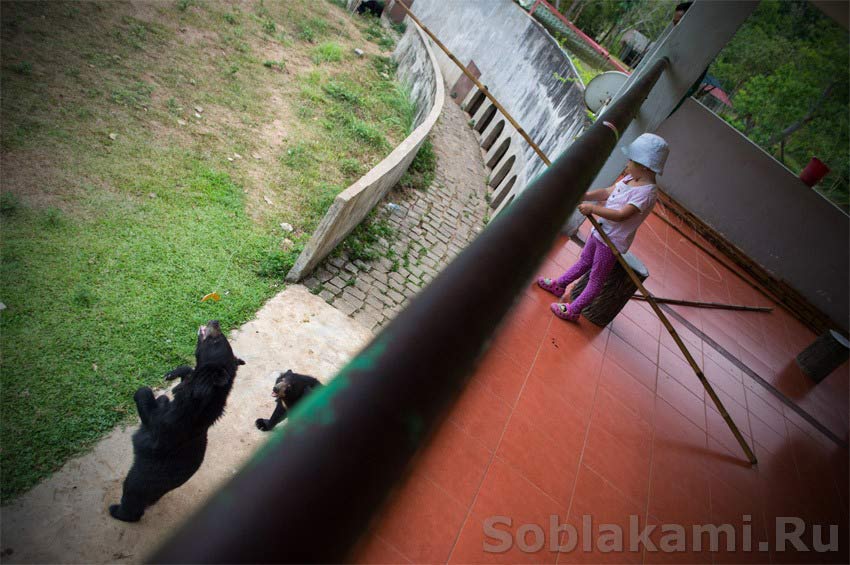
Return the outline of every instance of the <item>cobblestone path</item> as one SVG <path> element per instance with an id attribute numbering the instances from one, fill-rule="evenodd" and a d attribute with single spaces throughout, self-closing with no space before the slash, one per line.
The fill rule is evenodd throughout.
<path id="1" fill-rule="evenodd" d="M 478 140 L 467 124 L 469 117 L 447 96 L 443 111 L 431 134 L 431 139 L 437 159 L 434 183 L 426 190 L 392 190 L 378 208 L 396 232 L 391 241 L 382 240 L 381 258 L 367 262 L 350 260 L 344 255 L 327 259 L 314 273 L 302 282 L 339 310 L 375 332 L 403 308 L 404 304 L 433 278 L 484 228 L 488 207 L 485 197 L 487 176 Z"/>

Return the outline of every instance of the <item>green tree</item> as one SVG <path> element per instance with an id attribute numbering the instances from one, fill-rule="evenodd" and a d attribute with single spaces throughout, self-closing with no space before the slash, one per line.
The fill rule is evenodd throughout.
<path id="1" fill-rule="evenodd" d="M 848 204 L 848 142 L 848 104 L 850 100 L 850 62 L 847 32 L 805 2 L 783 2 L 764 0 L 713 64 L 709 72 L 720 80 L 732 98 L 734 109 L 721 112 L 727 121 L 797 173 L 805 166 L 811 157 L 818 157 L 830 167 L 831 173 L 818 188 L 845 210 Z"/>

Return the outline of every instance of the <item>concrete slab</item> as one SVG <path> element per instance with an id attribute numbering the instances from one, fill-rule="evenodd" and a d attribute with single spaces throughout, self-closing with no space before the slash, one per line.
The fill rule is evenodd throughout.
<path id="1" fill-rule="evenodd" d="M 60 471 L 2 510 L 2 549 L 4 563 L 141 563 L 164 537 L 189 516 L 225 481 L 235 473 L 267 436 L 253 426 L 257 417 L 268 417 L 273 409 L 270 374 L 274 370 L 290 369 L 314 375 L 325 383 L 372 338 L 371 332 L 300 285 L 293 285 L 273 298 L 257 313 L 256 318 L 230 334 L 234 351 L 248 363 L 240 369 L 223 418 L 209 432 L 209 445 L 204 463 L 196 475 L 182 487 L 168 494 L 149 510 L 138 524 L 128 524 L 111 519 L 107 507 L 120 499 L 122 482 L 132 462 L 131 435 L 136 426 L 116 430 L 97 444 L 91 452 L 67 463 Z"/>

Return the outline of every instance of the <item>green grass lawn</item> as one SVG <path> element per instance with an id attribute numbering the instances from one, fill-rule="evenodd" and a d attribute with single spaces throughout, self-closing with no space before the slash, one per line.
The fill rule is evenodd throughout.
<path id="1" fill-rule="evenodd" d="M 182 0 L 144 4 L 55 2 L 2 4 L 2 174 L 0 284 L 2 352 L 0 363 L 0 458 L 3 502 L 29 488 L 117 425 L 137 420 L 131 396 L 139 385 L 162 385 L 163 373 L 191 359 L 197 325 L 216 317 L 228 330 L 246 321 L 282 286 L 282 278 L 335 195 L 386 155 L 409 131 L 414 111 L 388 57 L 394 38 L 371 19 L 352 17 L 332 2 L 200 2 Z M 219 302 L 199 300 L 213 290 L 222 296 Z M 283 232 L 280 222 L 293 224 L 294 233 Z M 363 58 L 353 55 L 354 46 L 367 51 Z"/>

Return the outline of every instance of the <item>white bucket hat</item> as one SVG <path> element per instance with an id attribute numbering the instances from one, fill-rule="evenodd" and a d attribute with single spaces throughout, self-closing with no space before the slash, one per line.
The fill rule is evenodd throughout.
<path id="1" fill-rule="evenodd" d="M 627 147 L 622 148 L 623 153 L 631 160 L 646 167 L 660 175 L 663 171 L 664 166 L 669 153 L 669 148 L 667 142 L 659 136 L 651 133 L 644 133 L 638 137 Z"/>

